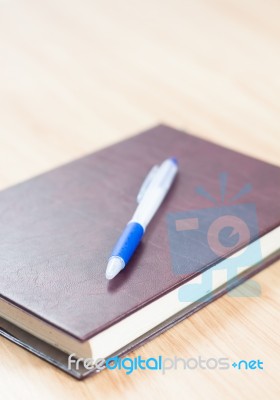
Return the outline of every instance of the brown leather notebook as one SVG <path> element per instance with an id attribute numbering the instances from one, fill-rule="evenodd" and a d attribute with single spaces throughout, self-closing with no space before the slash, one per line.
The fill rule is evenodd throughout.
<path id="1" fill-rule="evenodd" d="M 78 378 L 86 376 L 95 370 L 69 368 L 68 354 L 106 358 L 115 355 L 122 355 L 171 326 L 242 282 L 279 257 L 280 219 L 280 168 L 233 151 L 164 125 L 160 125 L 100 151 L 89 155 L 0 192 L 1 229 L 0 234 L 0 318 L 2 335 Z M 140 245 L 126 268 L 112 281 L 105 280 L 105 269 L 112 248 L 136 207 L 136 197 L 142 182 L 150 168 L 171 156 L 177 157 L 179 164 L 179 173 L 168 195 L 147 229 Z M 256 286 L 253 295 L 260 295 L 262 289 Z"/>

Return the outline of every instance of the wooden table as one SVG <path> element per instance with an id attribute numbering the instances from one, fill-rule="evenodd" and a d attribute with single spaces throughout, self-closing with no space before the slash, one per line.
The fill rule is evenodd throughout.
<path id="1" fill-rule="evenodd" d="M 278 0 L 161 0 L 116 1 L 102 0 L 45 0 L 0 0 L 0 187 L 4 188 L 124 138 L 161 121 L 230 147 L 279 165 L 280 57 L 280 4 Z M 177 398 L 200 399 L 280 399 L 279 379 L 280 305 L 279 293 L 280 275 L 279 262 L 258 275 L 256 279 L 261 285 L 262 295 L 258 298 L 222 298 L 136 351 L 130 356 L 141 355 L 145 358 L 155 356 L 201 357 L 258 358 L 263 360 L 265 369 L 252 371 L 216 370 L 169 371 L 164 375 L 154 371 L 140 371 L 127 376 L 122 372 L 105 371 L 95 377 L 79 382 L 4 339 L 0 338 L 0 399 L 172 399 Z"/>

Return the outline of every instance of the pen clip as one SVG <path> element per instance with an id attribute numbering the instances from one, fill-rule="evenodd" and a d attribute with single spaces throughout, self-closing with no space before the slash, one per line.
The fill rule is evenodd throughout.
<path id="1" fill-rule="evenodd" d="M 137 196 L 137 203 L 139 204 L 143 198 L 146 191 L 150 185 L 159 167 L 160 166 L 156 165 L 151 168 L 151 169 L 144 180 L 141 186 Z"/>

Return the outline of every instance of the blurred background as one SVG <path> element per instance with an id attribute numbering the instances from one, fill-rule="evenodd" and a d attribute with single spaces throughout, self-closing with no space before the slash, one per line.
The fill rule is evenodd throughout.
<path id="1" fill-rule="evenodd" d="M 280 2 L 276 0 L 117 0 L 48 0 L 44 1 L 26 0 L 0 0 L 0 188 L 5 187 L 117 141 L 160 122 L 166 123 L 227 146 L 275 163 L 279 163 L 280 67 Z"/>

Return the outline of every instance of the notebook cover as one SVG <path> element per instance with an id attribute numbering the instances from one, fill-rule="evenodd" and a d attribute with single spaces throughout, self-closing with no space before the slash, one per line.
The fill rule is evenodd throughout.
<path id="1" fill-rule="evenodd" d="M 77 379 L 80 380 L 101 371 L 92 369 L 86 369 L 81 362 L 78 367 L 73 363 L 69 369 L 68 358 L 68 354 L 65 353 L 19 328 L 0 317 L 0 334 L 7 339 L 23 348 Z M 252 269 L 237 277 L 221 287 L 214 292 L 210 293 L 198 301 L 165 321 L 127 345 L 115 353 L 111 357 L 117 356 L 122 357 L 149 341 L 191 315 L 237 286 L 243 283 L 249 278 L 280 258 L 280 251 L 273 255 Z M 246 293 L 248 293 L 248 289 L 245 289 Z"/>
<path id="2" fill-rule="evenodd" d="M 249 182 L 253 190 L 245 193 L 246 201 L 238 199 L 232 203 L 238 205 L 242 213 L 247 213 L 246 204 L 254 204 L 256 209 L 258 231 L 251 240 L 266 233 L 280 225 L 280 168 L 246 156 L 164 125 L 161 125 L 100 151 L 77 160 L 1 192 L 0 199 L 1 228 L 0 235 L 0 292 L 2 297 L 81 341 L 88 339 L 190 279 L 229 254 L 210 255 L 205 263 L 203 251 L 193 258 L 185 255 L 185 249 L 176 248 L 176 254 L 184 258 L 186 270 L 177 272 L 173 264 L 174 249 L 171 242 L 167 216 L 192 210 L 196 211 L 214 207 L 201 188 L 217 199 L 221 194 L 219 177 L 228 172 L 227 191 L 221 195 L 231 200 Z M 108 256 L 116 240 L 135 209 L 137 192 L 149 168 L 170 156 L 174 156 L 179 160 L 180 171 L 172 189 L 150 225 L 128 268 L 123 271 L 110 283 L 104 277 Z M 240 242 L 237 249 L 246 243 Z"/>

